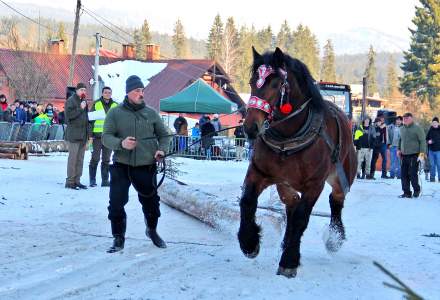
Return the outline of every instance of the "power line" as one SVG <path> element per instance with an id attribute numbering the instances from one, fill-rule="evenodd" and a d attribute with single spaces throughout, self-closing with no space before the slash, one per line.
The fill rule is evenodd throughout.
<path id="1" fill-rule="evenodd" d="M 121 38 L 121 39 L 126 41 L 126 43 L 130 43 L 130 42 L 115 31 L 111 28 L 102 22 L 96 17 L 91 13 L 87 12 L 89 11 L 83 8 L 85 7 L 82 7 L 82 10 L 99 23 L 106 28 L 112 32 L 112 33 Z"/>
<path id="2" fill-rule="evenodd" d="M 83 5 L 82 4 L 82 8 L 88 11 L 87 12 L 90 16 L 90 13 L 101 19 L 109 24 L 123 33 L 124 33 L 131 38 L 132 38 L 132 33 L 126 31 L 116 25 L 105 18 L 99 15 L 93 11 L 88 8 L 87 8 Z"/>
<path id="3" fill-rule="evenodd" d="M 42 23 L 35 20 L 31 18 L 26 15 L 2 0 L 0 0 L 0 2 L 10 9 L 24 18 L 39 26 L 44 28 L 50 31 L 54 30 L 48 26 L 42 24 Z M 89 36 L 80 35 L 81 37 L 85 37 L 89 38 Z M 71 36 L 73 36 L 73 34 L 69 33 L 65 33 Z"/>

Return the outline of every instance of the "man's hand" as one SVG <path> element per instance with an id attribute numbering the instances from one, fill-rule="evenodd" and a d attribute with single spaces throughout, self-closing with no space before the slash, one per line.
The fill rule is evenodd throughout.
<path id="1" fill-rule="evenodd" d="M 158 161 L 164 160 L 163 159 L 165 155 L 166 154 L 162 151 L 158 150 L 159 151 L 156 151 L 155 155 L 155 159 Z"/>
<path id="2" fill-rule="evenodd" d="M 87 102 L 84 100 L 83 100 L 80 105 L 81 109 L 85 109 L 87 105 Z"/>
<path id="3" fill-rule="evenodd" d="M 397 156 L 400 158 L 402 158 L 402 155 L 400 150 L 397 151 Z"/>
<path id="4" fill-rule="evenodd" d="M 122 141 L 122 146 L 124 149 L 131 150 L 135 148 L 137 144 L 136 138 L 129 136 Z"/>
<path id="5" fill-rule="evenodd" d="M 431 138 L 429 141 L 428 139 L 428 144 L 433 144 L 433 140 Z"/>

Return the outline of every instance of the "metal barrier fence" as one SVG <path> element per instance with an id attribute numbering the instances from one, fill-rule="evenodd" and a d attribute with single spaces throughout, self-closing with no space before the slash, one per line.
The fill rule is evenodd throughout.
<path id="1" fill-rule="evenodd" d="M 65 125 L 47 125 L 30 123 L 26 123 L 22 124 L 18 123 L 0 122 L 0 141 L 29 141 L 52 140 L 64 140 Z"/>
<path id="2" fill-rule="evenodd" d="M 223 136 L 217 136 L 203 139 L 200 142 L 196 143 L 200 138 L 199 137 L 181 136 L 176 136 L 173 138 L 171 150 L 179 156 L 188 157 L 197 159 L 220 160 L 248 160 L 251 152 L 249 144 L 246 139 L 240 138 L 235 138 Z"/>

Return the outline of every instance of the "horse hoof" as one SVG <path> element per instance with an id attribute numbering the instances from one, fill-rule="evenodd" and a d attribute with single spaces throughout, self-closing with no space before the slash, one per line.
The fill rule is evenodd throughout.
<path id="1" fill-rule="evenodd" d="M 337 228 L 333 228 L 331 225 L 326 231 L 324 237 L 325 245 L 328 252 L 333 253 L 337 252 L 342 246 L 344 242 L 345 238 L 343 231 Z"/>
<path id="2" fill-rule="evenodd" d="M 328 240 L 326 243 L 326 248 L 328 252 L 334 253 L 338 251 L 339 251 L 343 244 L 343 240 L 342 239 L 340 240 Z"/>
<path id="3" fill-rule="evenodd" d="M 252 259 L 257 257 L 259 253 L 260 249 L 260 245 L 257 245 L 255 250 L 254 251 L 250 253 L 245 253 L 244 251 L 244 255 L 248 258 Z"/>
<path id="4" fill-rule="evenodd" d="M 289 278 L 295 278 L 297 274 L 297 268 L 287 268 L 279 267 L 277 273 L 277 275 L 281 275 L 286 277 Z"/>

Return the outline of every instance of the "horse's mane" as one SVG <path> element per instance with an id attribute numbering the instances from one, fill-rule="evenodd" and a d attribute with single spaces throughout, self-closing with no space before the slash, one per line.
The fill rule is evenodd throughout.
<path id="1" fill-rule="evenodd" d="M 264 64 L 272 66 L 275 69 L 282 67 L 287 69 L 286 72 L 292 72 L 296 79 L 298 83 L 302 93 L 307 99 L 311 98 L 311 105 L 317 110 L 322 110 L 325 106 L 325 102 L 317 86 L 315 81 L 306 65 L 298 59 L 292 57 L 284 52 L 284 62 L 275 61 L 274 56 L 274 52 L 270 51 L 271 52 L 266 52 L 255 59 L 251 69 L 252 75 L 256 73 L 260 65 Z"/>

